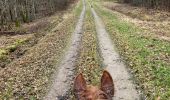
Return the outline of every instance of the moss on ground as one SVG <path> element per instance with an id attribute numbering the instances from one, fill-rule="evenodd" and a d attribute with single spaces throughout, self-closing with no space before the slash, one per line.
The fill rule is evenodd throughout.
<path id="1" fill-rule="evenodd" d="M 0 59 L 3 59 L 4 57 L 7 53 L 8 52 L 4 49 L 0 49 Z"/>
<path id="2" fill-rule="evenodd" d="M 28 41 L 24 39 L 19 39 L 14 42 L 14 43 L 9 46 L 8 46 L 5 48 L 0 49 L 0 60 L 2 60 L 6 59 L 8 54 L 15 51 L 17 48 L 18 47 L 21 45 L 22 45 L 26 42 L 24 41 Z"/>

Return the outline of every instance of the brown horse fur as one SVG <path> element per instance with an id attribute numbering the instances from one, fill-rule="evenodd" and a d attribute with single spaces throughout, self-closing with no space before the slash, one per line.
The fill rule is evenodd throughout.
<path id="1" fill-rule="evenodd" d="M 114 86 L 112 78 L 110 74 L 108 73 L 110 72 L 104 71 L 103 70 L 103 74 L 101 78 L 101 85 L 100 87 L 89 85 L 87 85 L 85 80 L 81 72 L 75 79 L 74 84 L 74 93 L 77 100 L 112 100 L 112 98 L 114 95 Z"/>

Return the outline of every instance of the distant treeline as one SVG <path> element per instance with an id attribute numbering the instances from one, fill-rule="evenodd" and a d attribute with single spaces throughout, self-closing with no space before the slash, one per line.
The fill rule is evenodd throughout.
<path id="1" fill-rule="evenodd" d="M 16 24 L 20 22 L 29 22 L 35 19 L 49 15 L 53 14 L 56 10 L 60 10 L 65 8 L 69 3 L 75 1 L 73 0 L 0 0 L 0 25 L 5 25 L 9 22 L 16 22 Z"/>
<path id="2" fill-rule="evenodd" d="M 144 7 L 157 9 L 170 11 L 170 0 L 117 0 L 120 2 L 124 3 L 128 3 L 138 6 L 143 6 Z"/>

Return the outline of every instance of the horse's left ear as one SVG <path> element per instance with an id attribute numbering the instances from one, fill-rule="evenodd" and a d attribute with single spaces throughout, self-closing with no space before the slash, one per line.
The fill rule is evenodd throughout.
<path id="1" fill-rule="evenodd" d="M 114 85 L 113 80 L 111 76 L 108 71 L 103 71 L 103 74 L 101 80 L 101 90 L 105 92 L 105 93 L 111 97 L 115 96 L 114 95 Z"/>
<path id="2" fill-rule="evenodd" d="M 74 93 L 76 94 L 73 94 L 77 97 L 75 98 L 80 98 L 81 95 L 80 94 L 84 91 L 85 91 L 87 87 L 86 82 L 81 72 L 75 79 L 74 82 Z"/>

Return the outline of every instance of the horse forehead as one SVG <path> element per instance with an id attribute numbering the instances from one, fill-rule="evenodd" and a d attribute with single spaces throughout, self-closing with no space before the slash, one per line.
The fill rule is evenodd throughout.
<path id="1" fill-rule="evenodd" d="M 89 92 L 96 93 L 103 92 L 96 86 L 89 85 L 88 87 L 87 85 L 87 91 Z"/>
<path id="2" fill-rule="evenodd" d="M 87 86 L 87 88 L 85 92 L 86 98 L 88 100 L 97 100 L 99 94 L 101 90 L 96 86 L 89 85 L 91 86 Z"/>

